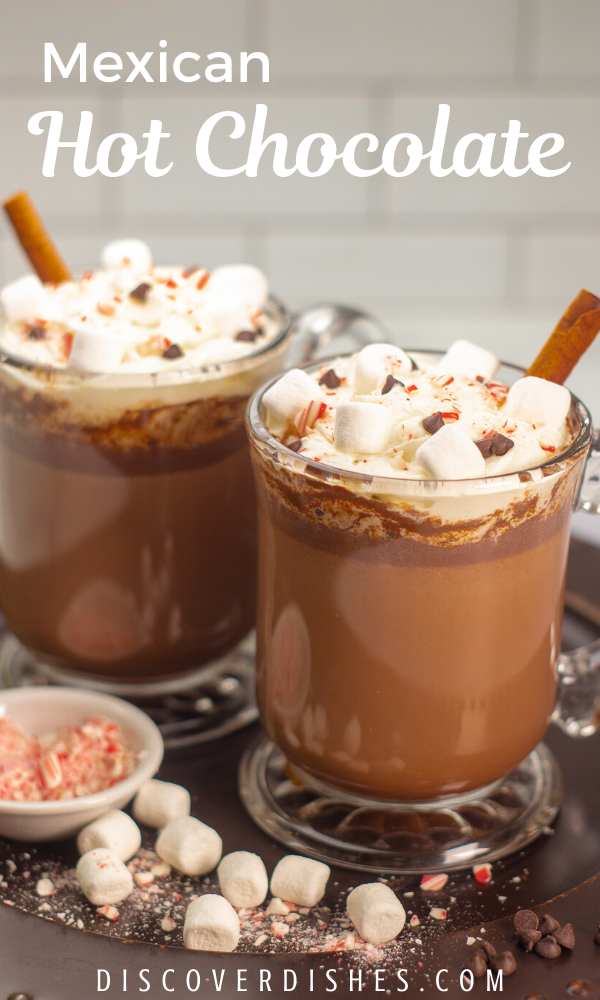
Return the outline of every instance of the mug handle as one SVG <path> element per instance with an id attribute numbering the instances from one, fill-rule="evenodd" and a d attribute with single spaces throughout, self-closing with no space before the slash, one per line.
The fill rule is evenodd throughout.
<path id="1" fill-rule="evenodd" d="M 561 655 L 558 662 L 558 698 L 552 719 L 567 735 L 574 737 L 592 736 L 600 727 L 600 639 L 591 643 Z M 585 470 L 576 510 L 581 510 L 594 514 L 600 514 L 600 430 L 595 430 Z"/>
<path id="2" fill-rule="evenodd" d="M 336 353 L 340 354 L 358 350 L 371 343 L 392 340 L 391 335 L 381 323 L 368 313 L 350 307 L 334 304 L 324 304 L 309 307 L 292 318 L 292 338 L 287 360 L 288 367 L 294 367 L 316 357 Z"/>

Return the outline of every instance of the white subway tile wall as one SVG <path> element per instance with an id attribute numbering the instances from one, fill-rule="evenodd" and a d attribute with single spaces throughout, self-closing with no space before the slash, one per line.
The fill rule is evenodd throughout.
<path id="1" fill-rule="evenodd" d="M 327 298 L 362 305 L 379 315 L 399 341 L 444 346 L 461 333 L 508 357 L 526 363 L 535 353 L 555 320 L 582 285 L 600 293 L 600 3 L 596 0 L 176 0 L 104 0 L 102 5 L 70 0 L 3 0 L 0 72 L 1 196 L 27 186 L 74 271 L 95 265 L 104 240 L 121 235 L 139 235 L 151 242 L 157 259 L 213 265 L 247 259 L 267 269 L 275 291 L 295 309 Z M 498 133 L 494 163 L 501 162 L 501 134 L 511 118 L 519 120 L 530 141 L 543 132 L 559 132 L 566 140 L 555 164 L 573 164 L 561 177 L 432 177 L 426 162 L 410 177 L 351 178 L 339 163 L 325 177 L 274 177 L 272 144 L 256 177 L 215 178 L 202 173 L 195 159 L 195 136 L 202 122 L 219 110 L 238 111 L 246 120 L 246 137 L 231 141 L 225 121 L 214 134 L 214 159 L 228 168 L 242 163 L 256 103 L 268 104 L 267 135 L 281 131 L 289 138 L 288 164 L 300 140 L 311 132 L 328 132 L 341 145 L 358 132 L 374 132 L 382 142 L 399 131 L 415 132 L 429 149 L 440 102 L 452 106 L 444 163 L 450 163 L 454 144 L 465 132 Z M 113 132 L 131 132 L 141 148 L 151 119 L 159 118 L 170 138 L 164 142 L 158 164 L 175 163 L 165 178 L 148 178 L 140 164 L 125 178 L 75 177 L 70 149 L 59 150 L 56 178 L 41 177 L 44 138 L 28 134 L 28 117 L 43 109 L 64 111 L 64 139 L 74 140 L 81 110 L 94 112 L 93 151 L 99 138 Z M 90 72 L 94 57 L 104 50 L 116 51 L 131 70 L 128 53 L 154 52 L 147 65 L 155 81 L 99 83 Z M 65 62 L 79 41 L 88 44 L 88 83 L 54 77 L 51 86 L 43 81 L 43 45 L 53 41 Z M 158 83 L 158 54 L 164 38 L 170 63 L 179 51 L 199 52 L 200 81 L 187 85 L 172 78 Z M 600 417 L 600 343 L 570 380 Z M 0 230 L 0 283 L 24 272 L 24 260 L 4 220 Z M 209 52 L 230 52 L 234 58 L 234 82 L 217 84 L 203 78 Z M 260 50 L 270 55 L 270 83 L 261 82 L 258 63 L 251 64 L 248 85 L 239 83 L 238 52 Z M 362 153 L 361 165 L 374 166 L 377 154 Z"/>

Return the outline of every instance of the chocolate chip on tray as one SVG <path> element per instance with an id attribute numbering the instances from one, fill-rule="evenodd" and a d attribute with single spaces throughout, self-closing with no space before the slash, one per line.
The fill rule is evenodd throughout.
<path id="1" fill-rule="evenodd" d="M 593 939 L 596 944 L 600 945 L 600 923 L 597 924 L 597 929 L 594 935 Z"/>
<path id="2" fill-rule="evenodd" d="M 332 390 L 340 386 L 341 380 L 337 375 L 333 369 L 330 369 L 324 373 L 319 380 L 319 385 L 322 385 Z"/>
<path id="3" fill-rule="evenodd" d="M 505 951 L 490 960 L 492 971 L 501 971 L 504 977 L 511 975 L 515 972 L 517 965 L 514 955 L 509 951 Z"/>
<path id="4" fill-rule="evenodd" d="M 146 282 L 142 282 L 129 293 L 129 297 L 137 300 L 142 303 L 145 303 L 152 286 Z"/>
<path id="5" fill-rule="evenodd" d="M 554 932 L 560 929 L 560 925 L 558 921 L 549 914 L 544 914 L 538 926 L 539 930 L 544 937 L 554 934 Z"/>
<path id="6" fill-rule="evenodd" d="M 495 948 L 489 941 L 485 940 L 481 940 L 477 945 L 476 950 L 482 951 L 488 959 L 496 957 L 497 953 Z"/>
<path id="7" fill-rule="evenodd" d="M 560 928 L 552 934 L 560 947 L 572 950 L 575 944 L 575 937 L 573 928 L 571 924 L 567 923 L 564 927 Z"/>
<path id="8" fill-rule="evenodd" d="M 539 930 L 527 929 L 517 934 L 517 940 L 527 952 L 532 951 L 534 947 L 541 938 L 542 936 Z"/>
<path id="9" fill-rule="evenodd" d="M 400 387 L 404 387 L 404 383 L 389 374 L 386 379 L 381 391 L 381 395 L 387 394 L 392 390 L 395 385 L 399 385 Z"/>
<path id="10" fill-rule="evenodd" d="M 534 949 L 537 954 L 544 958 L 551 959 L 558 957 L 561 953 L 561 948 L 552 935 L 545 936 L 536 944 Z"/>
<path id="11" fill-rule="evenodd" d="M 476 948 L 469 956 L 465 964 L 464 968 L 470 970 L 476 978 L 484 977 L 487 971 L 487 964 L 485 956 L 482 950 Z"/>
<path id="12" fill-rule="evenodd" d="M 576 996 L 591 996 L 594 992 L 594 988 L 590 982 L 586 980 L 581 980 L 573 980 L 568 983 L 566 987 L 566 991 L 569 995 Z"/>
<path id="13" fill-rule="evenodd" d="M 444 426 L 445 422 L 442 416 L 441 411 L 437 411 L 436 413 L 423 419 L 423 427 L 426 432 L 432 435 L 434 434 Z"/>
<path id="14" fill-rule="evenodd" d="M 173 360 L 182 357 L 184 353 L 178 345 L 174 343 L 169 346 L 164 352 L 163 350 L 162 357 L 164 358 Z"/>
<path id="15" fill-rule="evenodd" d="M 505 454 L 514 447 L 514 441 L 508 437 L 500 433 L 495 433 L 491 439 L 491 447 L 492 451 L 495 456 L 501 456 Z"/>
<path id="16" fill-rule="evenodd" d="M 525 930 L 537 930 L 539 922 L 536 914 L 530 910 L 525 909 L 517 911 L 513 919 L 514 925 L 517 932 L 521 932 Z"/>

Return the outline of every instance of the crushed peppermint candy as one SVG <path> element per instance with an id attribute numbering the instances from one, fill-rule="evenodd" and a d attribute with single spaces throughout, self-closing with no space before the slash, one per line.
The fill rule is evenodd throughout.
<path id="1" fill-rule="evenodd" d="M 433 892 L 438 892 L 444 888 L 448 881 L 448 874 L 443 874 L 427 875 L 423 876 L 420 883 L 420 888 L 424 893 Z"/>
<path id="2" fill-rule="evenodd" d="M 53 882 L 47 878 L 42 878 L 36 882 L 35 889 L 36 894 L 41 897 L 47 897 L 54 894 L 55 890 Z"/>
<path id="3" fill-rule="evenodd" d="M 447 910 L 443 908 L 434 907 L 430 909 L 429 914 L 430 917 L 436 920 L 442 921 L 446 920 L 447 916 Z"/>
<path id="4" fill-rule="evenodd" d="M 483 863 L 481 864 L 477 864 L 472 867 L 473 874 L 477 882 L 482 884 L 486 884 L 490 882 L 492 877 L 492 866 L 488 863 Z"/>
<path id="5" fill-rule="evenodd" d="M 105 906 L 98 907 L 97 910 L 98 915 L 103 917 L 113 922 L 117 920 L 119 916 L 119 910 L 115 906 L 111 905 L 103 905 Z"/>

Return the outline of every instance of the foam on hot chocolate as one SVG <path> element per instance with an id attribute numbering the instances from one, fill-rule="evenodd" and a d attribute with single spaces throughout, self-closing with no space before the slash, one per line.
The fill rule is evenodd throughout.
<path id="1" fill-rule="evenodd" d="M 405 356 L 391 345 L 381 364 L 376 386 L 364 393 L 361 358 L 371 347 L 350 357 L 340 358 L 310 372 L 317 391 L 309 407 L 289 418 L 283 432 L 281 428 L 282 400 L 285 396 L 286 381 L 295 378 L 293 371 L 283 376 L 264 396 L 267 425 L 285 445 L 292 446 L 299 459 L 310 459 L 337 469 L 405 480 L 454 480 L 507 475 L 533 468 L 562 453 L 572 440 L 566 418 L 571 398 L 566 388 L 538 379 L 521 379 L 510 393 L 506 385 L 493 381 L 494 356 L 462 341 L 459 350 L 451 350 L 438 362 L 423 357 L 422 366 L 407 372 Z M 486 372 L 478 376 L 466 362 L 472 357 L 475 368 L 484 355 Z M 452 434 L 444 432 L 437 443 L 436 434 L 444 427 L 452 428 Z M 278 404 L 273 409 L 271 396 Z"/>

